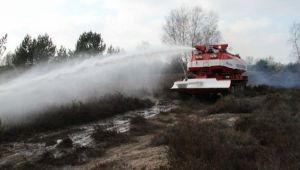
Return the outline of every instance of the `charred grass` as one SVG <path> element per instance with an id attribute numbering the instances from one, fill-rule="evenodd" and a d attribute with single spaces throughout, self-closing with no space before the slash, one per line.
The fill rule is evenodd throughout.
<path id="1" fill-rule="evenodd" d="M 127 164 L 128 163 L 117 161 L 109 161 L 111 162 L 99 163 L 97 164 L 92 168 L 89 170 L 117 170 L 115 169 L 124 170 L 133 170 L 134 168 Z"/>
<path id="2" fill-rule="evenodd" d="M 112 147 L 118 146 L 125 143 L 131 142 L 130 136 L 126 133 L 120 133 L 113 129 L 109 129 L 105 126 L 96 125 L 94 128 L 94 131 L 91 136 L 95 140 L 95 144 L 92 146 L 77 146 L 73 144 L 71 139 L 67 137 L 58 145 L 56 150 L 49 150 L 44 153 L 40 158 L 33 162 L 27 162 L 23 164 L 17 166 L 13 165 L 5 165 L 9 169 L 35 170 L 44 169 L 60 169 L 65 166 L 76 165 L 81 165 L 89 162 L 93 158 L 102 156 Z M 102 167 L 106 165 L 98 165 Z M 2 166 L 0 169 L 4 167 Z"/>
<path id="3" fill-rule="evenodd" d="M 24 138 L 39 132 L 43 132 L 58 129 L 70 127 L 76 125 L 92 122 L 102 119 L 114 116 L 115 115 L 124 113 L 128 111 L 145 108 L 152 106 L 153 104 L 150 100 L 146 99 L 140 99 L 133 97 L 128 97 L 118 93 L 116 94 L 107 95 L 101 98 L 91 100 L 85 103 L 81 102 L 73 102 L 72 104 L 48 109 L 40 113 L 37 113 L 30 117 L 26 117 L 26 120 L 30 120 L 23 123 L 18 123 L 6 128 L 2 132 L 0 137 L 1 141 L 9 141 Z"/>
<path id="4" fill-rule="evenodd" d="M 130 136 L 126 133 L 121 133 L 114 129 L 107 129 L 107 127 L 98 125 L 96 125 L 94 129 L 95 129 L 94 133 L 92 134 L 92 138 L 106 148 L 113 146 L 120 145 L 118 144 L 126 143 L 131 141 Z"/>
<path id="5" fill-rule="evenodd" d="M 300 169 L 300 162 L 299 164 L 300 157 L 300 145 L 298 141 L 300 141 L 300 99 L 299 101 L 300 94 L 299 90 L 295 89 L 290 89 L 283 93 L 281 92 L 276 93 L 267 95 L 262 107 L 258 108 L 253 115 L 247 118 L 242 119 L 237 123 L 236 128 L 237 131 L 246 132 L 248 133 L 257 139 L 262 149 L 257 153 L 258 157 L 258 163 L 259 167 L 263 167 L 266 169 Z"/>
<path id="6" fill-rule="evenodd" d="M 242 116 L 232 128 L 216 122 L 201 122 L 189 119 L 183 119 L 177 124 L 169 128 L 159 135 L 154 136 L 151 142 L 154 145 L 167 145 L 169 149 L 168 154 L 169 165 L 166 169 L 205 169 L 224 170 L 242 169 L 246 170 L 259 169 L 288 169 L 292 170 L 300 168 L 300 143 L 299 145 L 300 137 L 300 89 L 273 89 L 266 92 L 258 92 L 260 97 L 254 96 L 249 94 L 241 96 L 228 96 L 221 99 L 212 106 L 208 108 L 208 113 L 252 113 L 247 116 Z"/>
<path id="7" fill-rule="evenodd" d="M 166 134 L 165 134 L 169 149 L 168 152 L 168 158 L 170 166 L 170 169 L 251 169 L 250 166 L 255 160 L 253 158 L 258 147 L 255 138 L 232 130 L 221 125 L 212 123 L 198 123 L 194 121 L 185 120 L 177 125 L 167 130 Z"/>
<path id="8" fill-rule="evenodd" d="M 264 97 L 248 97 L 242 96 L 238 97 L 238 96 L 229 95 L 222 98 L 212 105 L 208 107 L 207 112 L 208 110 L 208 114 L 227 113 L 252 113 L 255 109 L 259 107 L 263 101 Z"/>
<path id="9" fill-rule="evenodd" d="M 143 136 L 143 135 L 151 133 L 160 128 L 159 127 L 159 126 L 148 120 L 144 117 L 140 115 L 136 115 L 136 116 L 131 118 L 130 121 L 130 134 L 136 136 Z"/>

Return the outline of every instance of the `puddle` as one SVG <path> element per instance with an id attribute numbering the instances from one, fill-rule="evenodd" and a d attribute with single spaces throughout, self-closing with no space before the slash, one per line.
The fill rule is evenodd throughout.
<path id="1" fill-rule="evenodd" d="M 93 139 L 91 136 L 94 131 L 95 125 L 105 126 L 109 130 L 116 130 L 121 133 L 129 131 L 130 125 L 130 118 L 139 115 L 143 116 L 146 118 L 150 118 L 160 113 L 161 112 L 165 112 L 170 110 L 175 106 L 170 103 L 163 103 L 157 102 L 153 107 L 146 109 L 139 110 L 127 112 L 127 113 L 93 123 L 74 127 L 67 130 L 66 129 L 55 132 L 47 133 L 39 136 L 35 136 L 34 138 L 45 139 L 45 142 L 41 143 L 27 142 L 29 143 L 11 143 L 0 145 L 0 167 L 7 164 L 18 164 L 30 161 L 31 162 L 41 157 L 44 153 L 49 152 L 56 152 L 58 144 L 63 141 L 62 140 L 61 136 L 68 137 L 73 141 L 73 146 L 78 147 L 91 147 L 95 144 Z M 54 141 L 53 144 L 46 146 L 46 139 Z"/>
<path id="2" fill-rule="evenodd" d="M 94 141 L 91 137 L 91 135 L 94 131 L 94 129 L 95 125 L 99 125 L 107 127 L 107 130 L 115 130 L 121 133 L 123 133 L 129 131 L 130 127 L 130 118 L 131 118 L 137 115 L 140 115 L 146 118 L 150 118 L 160 113 L 161 112 L 165 112 L 170 110 L 174 107 L 173 106 L 172 104 L 160 104 L 158 101 L 153 107 L 146 109 L 139 110 L 127 112 L 126 114 L 118 115 L 112 118 L 104 120 L 99 121 L 99 122 L 87 125 L 82 126 L 81 128 L 85 129 L 84 130 L 76 133 L 74 133 L 69 136 L 72 140 L 75 145 L 80 146 L 92 146 Z"/>

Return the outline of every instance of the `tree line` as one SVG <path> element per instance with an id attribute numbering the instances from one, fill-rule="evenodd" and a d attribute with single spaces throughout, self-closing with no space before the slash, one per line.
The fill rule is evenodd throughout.
<path id="1" fill-rule="evenodd" d="M 64 46 L 57 47 L 52 41 L 52 40 L 48 34 L 40 35 L 34 38 L 29 35 L 26 35 L 20 45 L 17 47 L 15 51 L 6 55 L 6 65 L 21 66 L 29 66 L 44 62 L 57 62 L 81 56 L 88 56 L 103 55 L 104 52 L 111 54 L 120 52 L 120 49 L 112 46 L 107 47 L 100 33 L 89 31 L 81 34 L 78 39 L 75 46 L 75 50 L 66 49 Z M 182 7 L 171 10 L 169 14 L 166 17 L 163 26 L 162 42 L 166 44 L 193 46 L 197 44 L 203 44 L 208 45 L 218 43 L 221 41 L 221 33 L 218 27 L 218 18 L 217 14 L 211 11 L 204 11 L 201 7 L 197 6 L 192 8 Z M 300 62 L 300 22 L 296 22 L 291 27 L 289 41 L 294 50 L 293 53 L 298 59 Z M 5 50 L 5 44 L 7 40 L 7 35 L 4 35 L 0 40 L 0 55 L 1 57 Z"/>
<path id="2" fill-rule="evenodd" d="M 31 66 L 42 63 L 53 62 L 59 62 L 67 60 L 74 58 L 82 57 L 103 55 L 104 51 L 109 54 L 120 53 L 120 48 L 116 48 L 111 45 L 107 47 L 100 33 L 89 31 L 81 34 L 78 39 L 75 46 L 75 50 L 68 49 L 63 46 L 57 47 L 53 42 L 51 37 L 47 34 L 39 35 L 35 38 L 34 38 L 27 34 L 22 41 L 13 52 L 7 53 L 5 57 L 5 65 L 9 66 L 20 67 L 24 67 Z M 7 41 L 7 34 L 0 39 L 0 57 L 4 52 L 6 50 L 5 45 Z"/>
<path id="3" fill-rule="evenodd" d="M 58 62 L 81 56 L 89 56 L 102 55 L 105 51 L 109 54 L 121 52 L 119 48 L 114 48 L 111 44 L 108 48 L 100 33 L 89 31 L 90 32 L 85 32 L 80 35 L 76 43 L 74 51 L 67 49 L 63 46 L 57 47 L 53 42 L 51 38 L 48 34 L 40 35 L 34 38 L 29 35 L 26 35 L 21 43 L 15 50 L 15 51 L 6 55 L 6 65 L 17 66 L 30 66 L 46 62 Z M 193 46 L 197 44 L 210 44 L 217 43 L 221 40 L 221 35 L 218 29 L 218 18 L 216 14 L 210 11 L 205 11 L 200 7 L 188 8 L 182 7 L 180 8 L 171 10 L 169 14 L 166 18 L 163 27 L 163 33 L 162 40 L 164 44 L 179 45 L 184 45 Z M 7 39 L 7 35 L 5 35 L 0 42 L 0 47 L 4 47 Z M 6 50 L 0 48 L 0 55 Z"/>

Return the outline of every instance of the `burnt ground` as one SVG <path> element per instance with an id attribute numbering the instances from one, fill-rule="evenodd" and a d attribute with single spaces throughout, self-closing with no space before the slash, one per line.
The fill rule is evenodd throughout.
<path id="1" fill-rule="evenodd" d="M 145 120 L 158 114 L 162 111 L 169 110 L 172 106 L 168 103 L 162 103 L 157 102 L 153 105 L 146 105 L 146 108 L 136 109 L 121 114 L 117 114 L 110 117 L 89 123 L 83 123 L 83 125 L 77 125 L 65 127 L 55 128 L 55 130 L 39 131 L 32 132 L 24 131 L 17 131 L 13 129 L 16 136 L 12 137 L 7 137 L 8 134 L 13 134 L 10 132 L 2 135 L 2 140 L 0 144 L 0 169 L 64 169 L 73 168 L 87 163 L 91 161 L 95 158 L 101 157 L 105 155 L 109 149 L 126 144 L 135 143 L 139 140 L 134 137 L 146 133 L 137 129 L 136 129 L 134 134 L 127 131 L 134 127 L 129 124 L 138 124 L 142 121 L 146 122 Z M 152 130 L 150 125 L 148 131 Z M 27 132 L 24 134 L 21 132 Z"/>
<path id="2" fill-rule="evenodd" d="M 122 117 L 107 120 L 105 124 L 101 121 L 96 124 L 84 125 L 44 134 L 17 142 L 6 143 L 0 145 L 1 154 L 0 161 L 1 169 L 80 169 L 85 170 L 108 169 L 299 169 L 300 147 L 298 143 L 300 136 L 300 103 L 299 99 L 300 93 L 299 89 L 277 89 L 265 87 L 248 88 L 244 94 L 239 96 L 225 96 L 216 100 L 206 99 L 197 99 L 193 98 L 182 100 L 178 98 L 169 97 L 159 99 L 155 107 L 131 112 Z"/>

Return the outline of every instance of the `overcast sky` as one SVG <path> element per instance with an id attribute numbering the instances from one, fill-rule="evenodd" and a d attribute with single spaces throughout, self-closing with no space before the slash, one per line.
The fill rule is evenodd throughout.
<path id="1" fill-rule="evenodd" d="M 219 27 L 222 34 L 222 42 L 229 43 L 234 52 L 238 53 L 242 56 L 252 56 L 256 58 L 263 57 L 273 56 L 277 61 L 286 62 L 295 60 L 290 55 L 291 49 L 288 43 L 289 29 L 293 22 L 300 21 L 300 13 L 298 12 L 300 5 L 300 0 L 253 0 L 249 1 L 233 0 L 0 0 L 1 7 L 0 12 L 0 36 L 8 32 L 8 50 L 13 51 L 20 43 L 26 34 L 37 36 L 38 34 L 49 33 L 56 45 L 63 45 L 74 50 L 76 41 L 82 32 L 91 30 L 101 33 L 106 43 L 121 47 L 125 49 L 133 49 L 144 40 L 153 45 L 161 45 L 162 25 L 170 10 L 182 6 L 180 5 L 191 6 L 199 5 L 206 10 L 211 10 L 217 13 L 219 17 Z"/>

